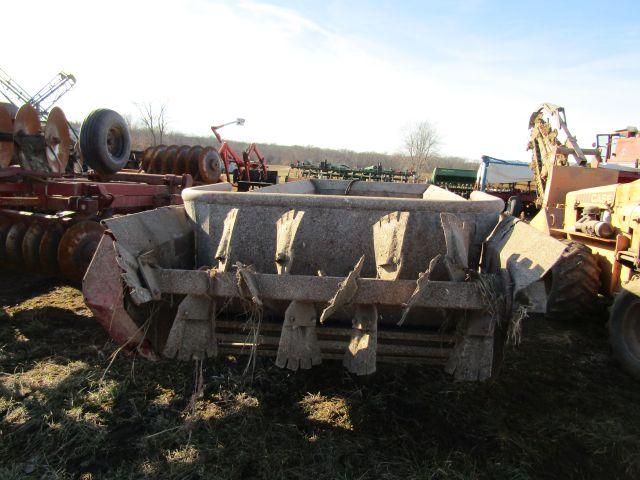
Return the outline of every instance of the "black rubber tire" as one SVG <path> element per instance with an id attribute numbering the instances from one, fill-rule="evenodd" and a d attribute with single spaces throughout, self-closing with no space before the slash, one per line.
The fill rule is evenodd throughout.
<path id="1" fill-rule="evenodd" d="M 554 320 L 577 320 L 593 316 L 598 310 L 598 294 L 600 287 L 600 268 L 596 258 L 587 246 L 574 241 L 564 240 L 567 246 L 561 258 L 551 270 L 551 285 L 547 301 L 547 317 Z"/>
<path id="2" fill-rule="evenodd" d="M 125 121 L 117 112 L 107 109 L 97 109 L 90 113 L 85 119 L 81 127 L 80 138 L 80 147 L 84 161 L 95 171 L 102 174 L 110 174 L 115 173 L 127 165 L 130 156 L 131 144 L 130 132 Z"/>
<path id="3" fill-rule="evenodd" d="M 520 197 L 516 196 L 512 196 L 507 200 L 506 209 L 508 214 L 515 217 L 519 217 L 522 211 L 523 207 L 522 202 Z"/>
<path id="4" fill-rule="evenodd" d="M 609 338 L 614 357 L 628 373 L 640 380 L 640 281 L 636 280 L 631 282 L 617 295 L 611 310 L 609 325 Z"/>

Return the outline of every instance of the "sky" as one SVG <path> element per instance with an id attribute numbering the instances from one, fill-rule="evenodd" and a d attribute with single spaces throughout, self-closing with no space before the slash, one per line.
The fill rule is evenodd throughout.
<path id="1" fill-rule="evenodd" d="M 590 146 L 597 134 L 640 123 L 640 5 L 624 0 L 611 4 L 593 1 L 385 1 L 217 1 L 209 0 L 157 1 L 113 0 L 106 2 L 33 0 L 29 2 L 5 2 L 3 27 L 4 38 L 13 40 L 13 47 L 3 49 L 0 66 L 26 89 L 35 92 L 60 70 L 74 74 L 78 84 L 59 103 L 69 119 L 80 120 L 94 108 L 111 108 L 125 115 L 138 116 L 137 103 L 167 104 L 170 130 L 209 136 L 209 126 L 241 117 L 246 119 L 245 126 L 228 126 L 222 135 L 237 140 L 395 153 L 402 150 L 406 126 L 425 119 L 435 125 L 442 139 L 441 154 L 478 159 L 485 154 L 505 159 L 527 160 L 528 117 L 543 101 L 565 106 L 569 128 L 583 146 Z"/>

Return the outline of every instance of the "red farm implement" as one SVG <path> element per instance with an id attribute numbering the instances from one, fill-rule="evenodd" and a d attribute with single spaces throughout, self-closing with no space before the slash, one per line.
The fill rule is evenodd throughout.
<path id="1" fill-rule="evenodd" d="M 18 109 L 13 104 L 0 104 L 0 265 L 11 268 L 25 268 L 30 271 L 49 274 L 61 274 L 73 282 L 80 283 L 104 229 L 100 222 L 107 218 L 173 204 L 181 204 L 180 191 L 194 183 L 191 175 L 154 175 L 123 169 L 129 160 L 131 142 L 127 126 L 122 117 L 112 110 L 101 109 L 93 112 L 83 122 L 79 135 L 70 127 L 61 109 L 55 107 L 47 114 L 40 111 L 28 102 Z"/>
<path id="2" fill-rule="evenodd" d="M 180 191 L 193 183 L 190 176 L 161 175 L 141 174 L 129 171 L 122 171 L 107 177 L 91 174 L 69 177 L 52 174 L 29 172 L 18 166 L 13 166 L 0 171 L 0 261 L 3 266 L 19 268 L 25 266 L 27 270 L 38 273 L 55 274 L 59 273 L 72 282 L 80 282 L 82 278 L 104 229 L 99 221 L 122 214 L 137 212 L 157 207 L 182 203 Z"/>
<path id="3" fill-rule="evenodd" d="M 233 121 L 211 128 L 219 144 L 219 148 L 211 147 L 180 145 L 161 145 L 150 147 L 143 151 L 134 152 L 134 156 L 139 159 L 138 165 L 141 171 L 153 174 L 191 175 L 195 185 L 216 183 L 224 181 L 231 183 L 240 191 L 245 191 L 253 187 L 259 187 L 276 183 L 277 173 L 268 171 L 266 159 L 254 142 L 240 155 L 232 148 L 230 144 L 222 139 L 218 130 L 225 126 L 232 124 L 243 125 L 244 119 L 238 119 Z"/>
<path id="4" fill-rule="evenodd" d="M 239 156 L 227 142 L 223 140 L 218 130 L 228 125 L 235 124 L 240 125 L 244 125 L 244 119 L 238 118 L 237 120 L 220 125 L 210 127 L 213 133 L 220 145 L 218 152 L 224 165 L 226 178 L 227 181 L 234 184 L 241 191 L 245 191 L 254 186 L 265 186 L 276 182 L 269 174 L 266 159 L 259 150 L 255 143 L 251 143 L 246 150 L 242 151 L 242 157 Z"/>

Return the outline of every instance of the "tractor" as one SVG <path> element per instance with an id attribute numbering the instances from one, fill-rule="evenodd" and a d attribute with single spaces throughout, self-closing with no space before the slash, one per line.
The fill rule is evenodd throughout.
<path id="1" fill-rule="evenodd" d="M 634 127 L 599 136 L 592 149 L 581 149 L 567 127 L 563 108 L 544 103 L 531 117 L 530 126 L 531 133 L 532 167 L 539 191 L 540 211 L 530 223 L 535 228 L 567 243 L 566 260 L 557 263 L 552 273 L 550 291 L 547 301 L 547 313 L 553 317 L 584 317 L 595 309 L 600 295 L 612 301 L 608 325 L 611 346 L 614 356 L 629 373 L 640 379 L 640 235 L 640 172 L 637 168 L 640 155 L 640 140 Z M 568 141 L 563 144 L 558 138 L 563 131 Z M 555 116 L 560 128 L 554 129 L 552 121 Z M 570 157 L 575 157 L 575 163 L 570 162 Z"/>

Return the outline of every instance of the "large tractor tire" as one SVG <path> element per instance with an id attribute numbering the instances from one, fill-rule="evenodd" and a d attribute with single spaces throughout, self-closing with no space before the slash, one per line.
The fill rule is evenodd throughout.
<path id="1" fill-rule="evenodd" d="M 613 355 L 626 371 L 640 380 L 640 280 L 636 280 L 629 283 L 617 296 L 612 307 L 609 323 L 609 334 Z"/>
<path id="2" fill-rule="evenodd" d="M 102 174 L 113 174 L 123 168 L 129 160 L 131 145 L 130 133 L 124 119 L 116 111 L 105 109 L 98 109 L 90 113 L 85 119 L 81 127 L 80 138 L 80 147 L 84 161 L 96 172 Z"/>
<path id="3" fill-rule="evenodd" d="M 574 320 L 583 319 L 594 315 L 598 309 L 598 294 L 600 287 L 600 268 L 595 257 L 587 246 L 573 241 L 566 240 L 567 247 L 558 263 L 551 269 L 551 286 L 547 301 L 547 317 L 556 320 Z"/>

